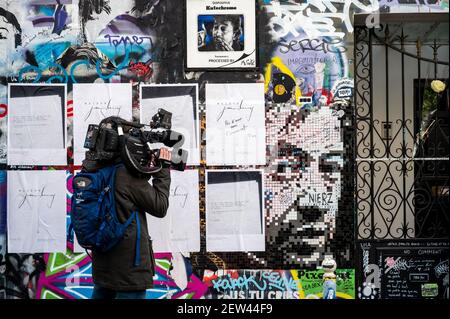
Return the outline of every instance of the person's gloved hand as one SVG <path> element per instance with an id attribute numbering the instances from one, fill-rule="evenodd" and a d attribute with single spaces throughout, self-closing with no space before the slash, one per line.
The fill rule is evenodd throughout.
<path id="1" fill-rule="evenodd" d="M 171 162 L 171 151 L 166 148 L 162 147 L 161 148 L 159 152 L 159 160 L 163 166 L 164 167 L 169 167 Z"/>

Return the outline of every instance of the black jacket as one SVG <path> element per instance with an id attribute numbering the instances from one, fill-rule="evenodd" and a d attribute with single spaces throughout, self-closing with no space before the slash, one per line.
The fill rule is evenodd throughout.
<path id="1" fill-rule="evenodd" d="M 141 261 L 139 266 L 134 267 L 136 236 L 136 220 L 129 226 L 123 239 L 114 247 L 106 253 L 93 252 L 92 259 L 92 272 L 95 285 L 119 291 L 144 290 L 153 287 L 154 261 L 152 246 L 147 227 L 146 212 L 154 216 L 161 218 L 165 216 L 169 205 L 170 173 L 169 168 L 164 168 L 159 172 L 152 175 L 152 187 L 146 178 L 139 178 L 131 175 L 125 167 L 120 167 L 116 173 L 116 187 L 115 191 L 117 215 L 121 223 L 126 221 L 133 211 L 137 210 L 140 222 L 141 235 L 140 248 Z"/>

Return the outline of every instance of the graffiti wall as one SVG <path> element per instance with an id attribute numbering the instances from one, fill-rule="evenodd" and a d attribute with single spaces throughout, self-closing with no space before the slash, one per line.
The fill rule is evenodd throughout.
<path id="1" fill-rule="evenodd" d="M 303 1 L 259 0 L 256 5 L 258 70 L 185 70 L 185 7 L 177 0 L 104 0 L 0 0 L 0 169 L 0 298 L 23 299 L 87 299 L 92 295 L 93 284 L 90 256 L 75 249 L 73 233 L 70 232 L 71 183 L 74 173 L 81 167 L 74 164 L 74 102 L 73 85 L 83 83 L 130 83 L 132 88 L 132 119 L 139 122 L 141 114 L 140 84 L 198 84 L 200 163 L 187 168 L 199 170 L 199 249 L 190 252 L 172 251 L 156 253 L 156 273 L 154 277 L 154 288 L 147 290 L 147 299 L 213 299 L 228 298 L 251 299 L 269 298 L 286 299 L 307 299 L 322 298 L 322 262 L 325 257 L 335 258 L 337 265 L 337 297 L 347 299 L 366 296 L 367 288 L 362 288 L 362 295 L 355 289 L 353 149 L 352 16 L 356 13 L 374 13 L 369 22 L 376 24 L 376 14 L 402 5 L 396 1 L 358 0 Z M 254 165 L 249 168 L 262 171 L 262 217 L 264 249 L 256 251 L 208 251 L 206 189 L 208 185 L 206 170 L 225 169 L 244 170 L 248 165 L 208 166 L 205 157 L 206 149 L 207 85 L 214 83 L 260 83 L 264 88 L 264 117 L 265 165 Z M 67 171 L 66 210 L 66 252 L 8 253 L 7 190 L 7 170 L 63 170 Z M 8 165 L 8 83 L 23 84 L 66 84 L 67 166 Z M 448 10 L 448 1 L 418 1 L 417 6 Z"/>

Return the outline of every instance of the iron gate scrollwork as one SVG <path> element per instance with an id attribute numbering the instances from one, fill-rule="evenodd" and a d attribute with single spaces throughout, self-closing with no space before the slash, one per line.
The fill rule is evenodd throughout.
<path id="1" fill-rule="evenodd" d="M 448 15 L 445 21 L 423 21 L 420 35 L 403 20 L 399 23 L 386 23 L 375 29 L 370 29 L 365 26 L 356 26 L 354 47 L 355 59 L 355 76 L 356 182 L 356 196 L 357 218 L 356 235 L 358 240 L 400 240 L 419 238 L 449 238 L 449 200 L 448 196 L 449 174 L 449 140 L 448 117 L 449 106 L 448 73 L 448 48 L 448 32 L 445 40 L 432 38 L 443 25 L 448 31 Z M 446 85 L 445 91 L 438 93 L 432 90 L 431 85 L 432 80 L 439 80 Z M 416 24 L 422 22 L 411 20 Z"/>

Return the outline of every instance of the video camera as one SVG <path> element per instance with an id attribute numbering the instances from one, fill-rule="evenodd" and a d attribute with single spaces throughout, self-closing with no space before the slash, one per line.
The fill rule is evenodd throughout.
<path id="1" fill-rule="evenodd" d="M 171 121 L 172 113 L 160 108 L 157 113 L 153 116 L 149 125 L 131 122 L 125 120 L 118 117 L 108 117 L 101 121 L 99 125 L 94 124 L 90 124 L 87 130 L 84 147 L 90 150 L 86 152 L 86 158 L 82 165 L 96 165 L 104 163 L 117 162 L 122 161 L 131 173 L 135 173 L 141 175 L 147 175 L 155 173 L 163 167 L 170 167 L 176 170 L 184 171 L 186 164 L 188 152 L 180 148 L 184 142 L 184 136 L 180 133 L 171 130 Z M 160 143 L 172 148 L 170 162 L 159 158 L 160 149 L 153 149 L 151 144 Z"/>

